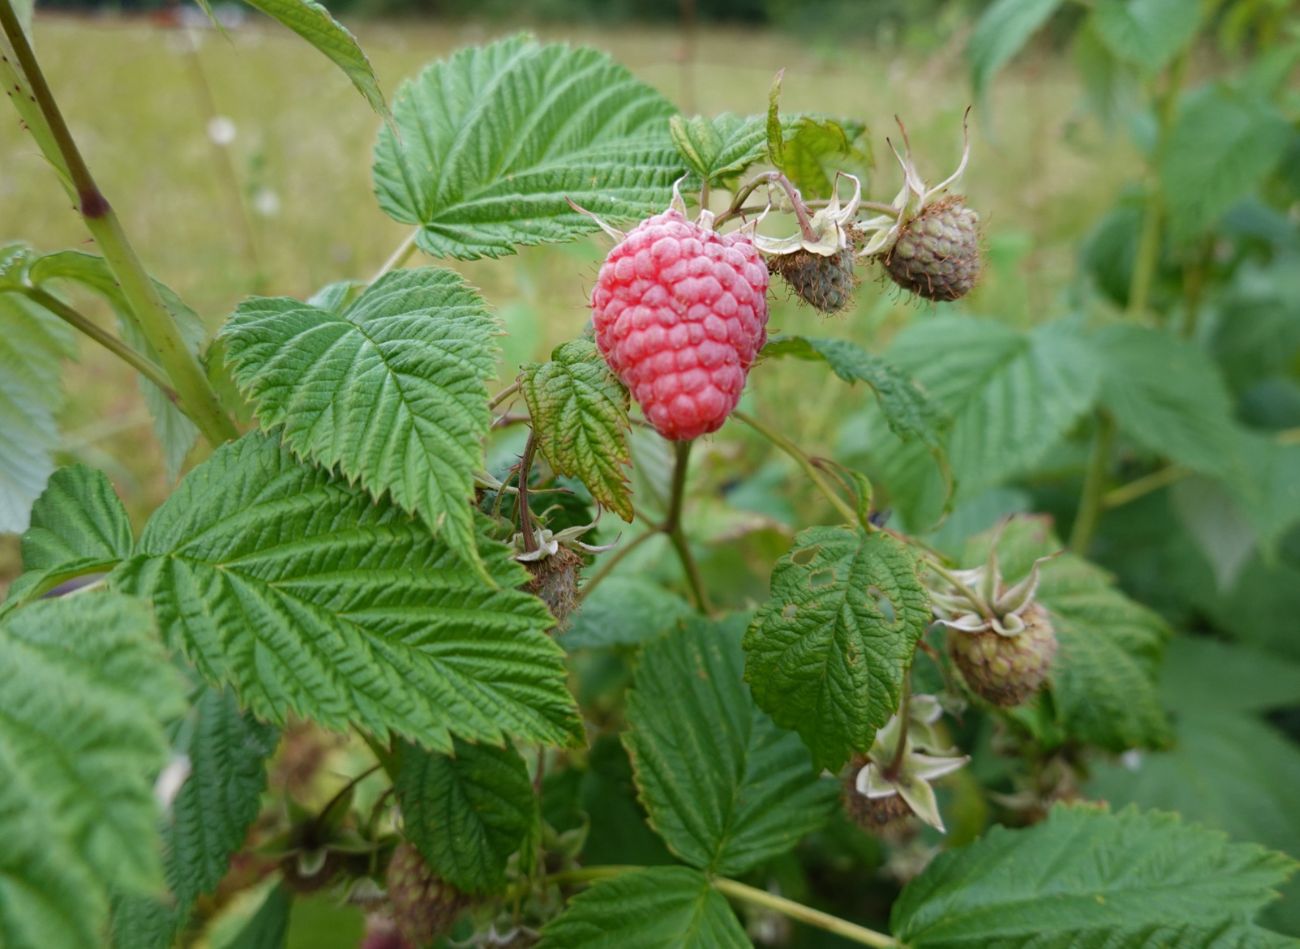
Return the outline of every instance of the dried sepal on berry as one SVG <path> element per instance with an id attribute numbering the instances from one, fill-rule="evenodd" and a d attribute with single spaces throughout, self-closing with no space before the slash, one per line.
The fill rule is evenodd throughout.
<path id="1" fill-rule="evenodd" d="M 855 176 L 841 173 L 836 177 L 835 190 L 828 205 L 811 216 L 807 230 L 785 238 L 772 238 L 755 234 L 754 242 L 766 256 L 769 270 L 781 276 L 799 298 L 823 313 L 837 313 L 850 303 L 857 285 L 854 268 L 852 223 L 857 213 L 861 197 L 861 183 Z M 846 178 L 853 183 L 853 195 L 846 204 L 840 205 L 839 178 Z"/>
<path id="2" fill-rule="evenodd" d="M 513 541 L 516 552 L 515 559 L 524 564 L 531 576 L 527 589 L 545 602 L 556 620 L 557 628 L 563 630 L 578 600 L 578 573 L 584 562 L 579 552 L 598 553 L 612 549 L 614 545 L 592 545 L 581 541 L 581 537 L 597 525 L 594 523 L 574 526 L 555 532 L 540 526 L 533 526 L 533 550 L 527 550 L 522 533 L 515 535 Z"/>
<path id="3" fill-rule="evenodd" d="M 970 147 L 967 125 L 963 119 L 964 146 L 961 159 L 955 172 L 935 187 L 927 187 L 915 165 L 907 132 L 900 121 L 904 150 L 902 154 L 889 142 L 891 148 L 903 171 L 904 184 L 892 203 L 893 213 L 877 215 L 859 223 L 855 230 L 855 241 L 861 245 L 860 255 L 880 259 L 889 277 L 908 291 L 928 299 L 946 301 L 959 299 L 974 287 L 981 269 L 978 214 L 966 205 L 961 196 L 944 193 L 963 174 L 969 159 Z"/>

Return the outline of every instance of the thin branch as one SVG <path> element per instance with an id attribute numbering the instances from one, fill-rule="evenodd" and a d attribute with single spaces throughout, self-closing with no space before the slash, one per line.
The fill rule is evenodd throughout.
<path id="1" fill-rule="evenodd" d="M 521 460 L 518 481 L 518 509 L 520 526 L 525 552 L 531 553 L 537 549 L 537 542 L 534 534 L 533 523 L 529 506 L 529 495 L 528 482 L 536 445 L 536 431 L 531 428 Z"/>
<path id="2" fill-rule="evenodd" d="M 369 281 L 371 285 L 390 272 L 402 266 L 412 255 L 416 248 L 416 241 L 419 231 L 418 229 L 413 229 L 406 238 L 374 274 Z"/>
<path id="3" fill-rule="evenodd" d="M 732 416 L 748 426 L 795 460 L 815 485 L 828 499 L 849 524 L 855 524 L 859 521 L 857 514 L 830 485 L 806 454 L 797 445 L 775 430 L 744 412 L 735 411 Z"/>
<path id="4" fill-rule="evenodd" d="M 1092 539 L 1103 506 L 1102 501 L 1109 464 L 1114 430 L 1114 423 L 1106 412 L 1099 412 L 1079 503 L 1069 542 L 1069 549 L 1078 554 L 1085 553 Z"/>
<path id="5" fill-rule="evenodd" d="M 681 520 L 692 440 L 674 442 L 676 457 L 671 490 L 669 510 L 661 530 L 668 536 L 682 564 L 684 572 L 698 609 L 706 615 L 712 612 L 708 596 L 702 581 L 698 565 L 690 549 L 689 542 L 682 528 Z"/>

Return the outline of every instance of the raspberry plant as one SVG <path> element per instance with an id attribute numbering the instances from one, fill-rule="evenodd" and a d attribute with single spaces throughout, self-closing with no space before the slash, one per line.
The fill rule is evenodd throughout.
<path id="1" fill-rule="evenodd" d="M 892 203 L 868 200 L 867 129 L 855 119 L 781 112 L 777 80 L 764 115 L 688 116 L 601 53 L 517 37 L 456 52 L 401 87 L 390 109 L 357 42 L 312 0 L 253 2 L 330 55 L 382 117 L 373 171 L 378 204 L 412 234 L 371 280 L 342 279 L 306 299 L 251 297 L 207 340 L 197 314 L 147 271 L 69 131 L 29 40 L 29 8 L 0 0 L 0 82 L 91 233 L 96 253 L 0 247 L 1 529 L 22 532 L 23 571 L 0 608 L 0 946 L 167 946 L 207 938 L 232 918 L 243 928 L 220 944 L 285 945 L 295 904 L 325 896 L 367 914 L 365 945 L 740 946 L 828 934 L 867 946 L 1282 945 L 1286 938 L 1255 921 L 1295 867 L 1285 855 L 1149 805 L 1165 803 L 1222 826 L 1211 812 L 1117 777 L 1112 756 L 1150 754 L 1155 776 L 1196 752 L 1188 697 L 1156 686 L 1170 627 L 1090 560 L 1104 512 L 1186 479 L 1205 498 L 1231 500 L 1265 550 L 1297 522 L 1294 445 L 1235 419 L 1225 377 L 1245 342 L 1213 361 L 1194 330 L 1207 297 L 1226 307 L 1251 275 L 1296 260 L 1295 225 L 1276 218 L 1267 254 L 1221 220 L 1297 143 L 1280 91 L 1290 58 L 1182 96 L 1179 85 L 1200 19 L 1162 0 L 1096 3 L 1077 40 L 1112 86 L 1158 74 L 1150 181 L 1136 217 L 1123 205 L 1091 241 L 1077 315 L 1021 329 L 958 311 L 923 309 L 880 356 L 843 339 L 776 333 L 768 309 L 783 287 L 818 311 L 848 315 L 867 275 L 947 307 L 973 289 L 982 264 L 977 197 L 954 193 L 970 147 L 951 178 L 929 187 L 901 127 L 901 189 Z M 199 458 L 138 533 L 105 474 L 83 465 L 53 468 L 52 381 L 77 329 L 137 369 L 172 474 Z M 499 383 L 499 324 L 481 294 L 453 270 L 409 260 L 502 258 L 527 245 L 574 240 L 600 228 L 614 240 L 589 294 L 593 329 Z M 711 526 L 705 479 L 715 481 L 737 434 L 786 457 L 821 500 L 803 504 L 762 596 L 726 583 L 726 560 L 755 553 Z M 818 458 L 744 402 L 790 356 L 871 390 L 873 404 L 844 421 L 841 458 Z M 1058 4 L 1001 0 L 985 13 L 972 42 L 977 91 Z M 1278 770 L 1296 776 L 1295 751 L 1250 714 L 1296 694 L 1242 654 L 1231 661 L 1264 697 L 1216 701 L 1243 742 L 1275 743 Z M 322 800 L 315 767 L 267 792 L 267 765 L 330 733 L 348 747 L 347 774 Z M 1079 436 L 1090 442 L 1075 506 L 1029 492 Z M 887 872 L 869 902 L 809 890 L 866 862 Z M 69 302 L 71 286 L 109 303 L 119 331 L 104 330 Z M 1201 281 L 1177 303 L 1160 303 L 1177 269 Z M 1182 309 L 1183 337 L 1152 315 Z M 1071 525 L 1069 550 L 1055 537 L 1051 512 Z M 1189 156 L 1199 147 L 1232 172 Z M 1086 797 L 1145 804 L 1111 809 Z"/>

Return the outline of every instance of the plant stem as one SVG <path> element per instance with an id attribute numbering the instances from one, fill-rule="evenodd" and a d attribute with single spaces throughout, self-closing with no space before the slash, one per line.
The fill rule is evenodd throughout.
<path id="1" fill-rule="evenodd" d="M 900 213 L 898 209 L 892 205 L 878 202 L 866 201 L 859 201 L 859 207 L 863 210 L 873 212 L 897 218 Z"/>
<path id="2" fill-rule="evenodd" d="M 838 495 L 809 458 L 798 446 L 778 432 L 744 412 L 734 410 L 733 417 L 750 427 L 792 458 L 830 501 L 848 523 L 855 524 L 859 521 L 856 512 Z"/>
<path id="3" fill-rule="evenodd" d="M 676 457 L 671 490 L 669 510 L 661 529 L 669 538 L 681 562 L 697 608 L 705 615 L 711 613 L 711 608 L 698 567 L 681 524 L 681 519 L 689 462 L 689 457 L 693 440 L 674 442 Z"/>
<path id="4" fill-rule="evenodd" d="M 186 348 L 174 319 L 134 251 L 114 210 L 95 182 L 69 130 L 9 0 L 0 0 L 0 26 L 14 51 L 19 67 L 30 84 L 36 103 L 49 126 L 58 154 L 45 156 L 57 167 L 66 167 L 75 190 L 78 210 L 115 276 L 138 327 L 156 353 L 181 406 L 213 446 L 238 436 L 238 430 L 222 409 L 197 357 Z"/>
<path id="5" fill-rule="evenodd" d="M 579 605 L 590 593 L 593 589 L 607 577 L 622 560 L 638 547 L 650 539 L 659 536 L 661 531 L 655 528 L 637 536 L 613 552 L 602 564 L 598 571 L 583 584 L 578 594 L 578 601 Z"/>
<path id="6" fill-rule="evenodd" d="M 1130 286 L 1128 313 L 1130 317 L 1140 317 L 1146 312 L 1156 269 L 1159 262 L 1164 210 L 1158 177 L 1158 166 L 1166 147 L 1189 58 L 1189 52 L 1184 50 L 1168 68 L 1166 86 L 1156 105 L 1158 120 L 1157 136 L 1148 175 L 1147 194 L 1135 265 Z"/>
<path id="7" fill-rule="evenodd" d="M 357 732 L 376 758 L 379 764 L 384 770 L 391 780 L 396 781 L 399 769 L 395 754 L 374 736 L 358 727 Z"/>
<path id="8" fill-rule="evenodd" d="M 416 240 L 419 233 L 418 229 L 413 229 L 406 238 L 374 274 L 369 281 L 372 284 L 388 273 L 402 266 L 412 255 L 416 249 Z"/>
<path id="9" fill-rule="evenodd" d="M 519 470 L 518 506 L 520 529 L 523 539 L 525 552 L 530 553 L 538 549 L 529 505 L 528 484 L 532 462 L 536 447 L 536 429 L 530 429 L 529 434 L 520 463 Z"/>
<path id="10" fill-rule="evenodd" d="M 58 298 L 39 288 L 23 288 L 21 292 L 34 302 L 77 329 L 131 366 L 152 382 L 173 402 L 177 402 L 177 396 L 163 370 L 150 359 L 128 345 Z"/>
<path id="11" fill-rule="evenodd" d="M 892 781 L 897 779 L 905 755 L 910 718 L 908 711 L 911 693 L 910 676 L 904 676 L 899 707 L 897 713 L 900 717 L 900 727 L 897 745 L 888 764 L 883 773 L 886 779 Z"/>
<path id="12" fill-rule="evenodd" d="M 1091 541 L 1102 506 L 1102 500 L 1107 473 L 1114 430 L 1113 422 L 1108 414 L 1099 412 L 1077 513 L 1070 538 L 1069 549 L 1078 555 L 1085 553 Z"/>
<path id="13" fill-rule="evenodd" d="M 1101 500 L 1101 509 L 1106 510 L 1122 506 L 1137 500 L 1146 495 L 1184 479 L 1192 474 L 1190 470 L 1174 465 L 1170 465 L 1104 493 Z"/>
<path id="14" fill-rule="evenodd" d="M 520 388 L 520 380 L 516 380 L 491 399 L 488 406 L 489 410 L 494 410 L 513 395 L 518 392 Z"/>
<path id="15" fill-rule="evenodd" d="M 886 949 L 902 946 L 899 942 L 889 935 L 856 924 L 805 905 L 731 879 L 715 878 L 712 883 L 715 889 L 728 896 L 773 910 L 796 920 L 837 935 L 859 944 Z"/>

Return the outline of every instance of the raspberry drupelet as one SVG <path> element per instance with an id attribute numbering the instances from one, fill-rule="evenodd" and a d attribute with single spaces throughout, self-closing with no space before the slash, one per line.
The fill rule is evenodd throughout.
<path id="1" fill-rule="evenodd" d="M 601 269 L 591 298 L 596 344 L 615 374 L 630 390 L 656 430 L 670 440 L 688 440 L 717 430 L 737 405 L 749 370 L 766 340 L 768 270 L 753 243 L 741 234 L 720 234 L 672 209 L 641 222 L 610 252 Z"/>

